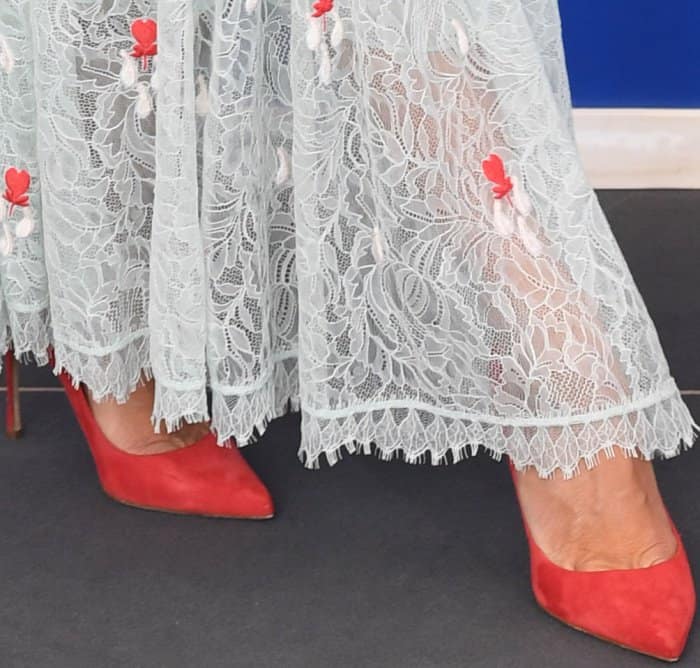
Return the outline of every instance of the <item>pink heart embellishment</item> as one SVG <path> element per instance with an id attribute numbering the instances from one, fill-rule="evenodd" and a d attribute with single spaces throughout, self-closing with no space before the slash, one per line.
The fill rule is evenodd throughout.
<path id="1" fill-rule="evenodd" d="M 7 190 L 4 197 L 9 201 L 17 203 L 29 188 L 31 181 L 30 174 L 24 170 L 18 170 L 14 167 L 8 169 L 5 173 L 5 181 L 7 186 Z"/>
<path id="2" fill-rule="evenodd" d="M 134 38 L 145 51 L 152 51 L 157 39 L 157 25 L 155 21 L 151 19 L 137 19 L 132 24 L 131 31 Z"/>
<path id="3" fill-rule="evenodd" d="M 484 173 L 490 181 L 497 183 L 503 183 L 506 178 L 504 164 L 500 156 L 491 153 L 482 163 Z"/>
<path id="4" fill-rule="evenodd" d="M 492 189 L 496 198 L 500 199 L 504 197 L 512 190 L 513 186 L 512 180 L 506 174 L 505 167 L 502 159 L 496 154 L 490 154 L 487 159 L 483 160 L 482 165 L 483 172 L 488 179 L 496 185 Z"/>

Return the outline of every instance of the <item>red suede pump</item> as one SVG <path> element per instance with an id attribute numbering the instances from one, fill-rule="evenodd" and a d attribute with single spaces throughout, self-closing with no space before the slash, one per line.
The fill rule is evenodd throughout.
<path id="1" fill-rule="evenodd" d="M 98 425 L 82 387 L 74 387 L 70 375 L 63 371 L 59 377 L 91 450 L 102 487 L 106 494 L 121 503 L 145 509 L 215 517 L 247 519 L 268 519 L 274 515 L 273 502 L 267 489 L 247 463 L 237 447 L 228 448 L 217 445 L 215 436 L 211 433 L 193 444 L 170 452 L 148 455 L 135 455 L 120 450 L 107 439 Z"/>
<path id="2" fill-rule="evenodd" d="M 229 448 L 220 447 L 211 433 L 192 445 L 174 451 L 150 455 L 134 455 L 118 449 L 104 434 L 96 421 L 82 387 L 75 388 L 69 373 L 62 372 L 59 377 L 91 450 L 101 485 L 107 495 L 124 504 L 149 510 L 227 518 L 254 519 L 268 519 L 274 515 L 274 506 L 269 492 L 242 456 L 237 447 Z M 11 349 L 4 355 L 4 367 L 7 386 L 6 399 L 6 434 L 14 439 L 21 434 L 21 422 L 18 380 L 18 364 Z M 54 365 L 53 349 L 49 349 L 50 364 Z"/>
<path id="3" fill-rule="evenodd" d="M 677 543 L 677 549 L 673 557 L 661 563 L 645 568 L 598 571 L 576 571 L 563 568 L 551 562 L 533 540 L 518 496 L 516 474 L 513 464 L 509 462 L 529 546 L 532 588 L 538 604 L 548 613 L 569 626 L 619 646 L 666 661 L 677 661 L 684 649 L 696 609 L 696 598 L 693 578 L 680 535 L 674 523 L 670 520 Z"/>
<path id="4" fill-rule="evenodd" d="M 150 510 L 226 518 L 253 519 L 268 519 L 274 516 L 274 505 L 268 490 L 244 459 L 237 447 L 219 447 L 212 432 L 194 444 L 170 452 L 148 455 L 136 455 L 120 450 L 105 436 L 95 418 L 82 387 L 74 387 L 71 376 L 65 371 L 58 375 L 87 441 L 94 460 L 101 485 L 107 495 L 124 504 Z M 7 386 L 6 401 L 6 434 L 15 439 L 21 432 L 17 361 L 11 348 L 4 356 L 4 367 Z M 53 350 L 49 349 L 50 364 L 55 365 Z"/>

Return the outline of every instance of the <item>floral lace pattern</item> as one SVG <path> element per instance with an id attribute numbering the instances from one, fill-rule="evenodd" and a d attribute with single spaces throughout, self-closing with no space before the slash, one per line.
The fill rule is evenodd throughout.
<path id="1" fill-rule="evenodd" d="M 556 0 L 407 0 L 382 2 L 306 0 L 9 0 L 0 6 L 0 167 L 16 184 L 30 174 L 25 194 L 36 222 L 1 259 L 3 343 L 46 362 L 46 344 L 54 344 L 57 363 L 99 395 L 125 400 L 143 371 L 158 381 L 153 420 L 174 429 L 181 421 L 210 417 L 221 443 L 233 436 L 242 446 L 258 437 L 269 420 L 289 410 L 302 411 L 301 457 L 309 466 L 336 461 L 343 451 L 399 455 L 409 461 L 451 462 L 484 447 L 495 456 L 509 454 L 517 466 L 534 465 L 543 476 L 559 469 L 569 476 L 616 445 L 646 457 L 674 455 L 695 439 L 695 426 L 671 376 L 655 330 L 580 162 L 574 133 Z"/>

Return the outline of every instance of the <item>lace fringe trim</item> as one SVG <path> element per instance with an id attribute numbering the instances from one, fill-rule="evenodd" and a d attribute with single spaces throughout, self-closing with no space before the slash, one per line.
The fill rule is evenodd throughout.
<path id="1" fill-rule="evenodd" d="M 230 445 L 233 438 L 239 448 L 257 442 L 264 433 L 272 420 L 292 412 L 299 412 L 300 406 L 297 357 L 291 356 L 276 359 L 270 379 L 265 385 L 245 394 L 228 394 L 223 391 L 213 391 L 212 396 L 212 427 L 216 434 L 219 444 Z"/>
<path id="2" fill-rule="evenodd" d="M 25 363 L 33 362 L 42 367 L 49 362 L 48 349 L 51 336 L 48 313 L 48 308 L 43 308 L 26 312 L 14 309 L 9 309 L 5 305 L 0 318 L 0 326 L 5 333 L 0 348 L 0 355 L 4 355 L 12 346 L 14 355 L 20 362 Z M 0 359 L 0 370 L 3 364 Z"/>
<path id="3" fill-rule="evenodd" d="M 581 473 L 581 461 L 589 469 L 598 464 L 602 452 L 609 458 L 616 456 L 614 446 L 618 446 L 626 456 L 642 457 L 649 460 L 657 456 L 669 458 L 692 446 L 700 431 L 676 387 L 672 394 L 650 405 L 603 419 L 556 426 L 519 426 L 448 417 L 417 408 L 387 407 L 355 413 L 342 417 L 324 418 L 302 408 L 303 432 L 299 457 L 307 468 L 319 468 L 323 455 L 331 467 L 346 454 L 373 454 L 383 460 L 400 459 L 411 464 L 426 463 L 438 465 L 458 462 L 483 450 L 498 462 L 505 454 L 510 457 L 518 470 L 533 466 L 543 478 L 552 477 L 558 469 L 566 479 Z"/>
<path id="4" fill-rule="evenodd" d="M 149 344 L 148 337 L 144 335 L 137 335 L 130 342 L 120 347 L 95 353 L 79 350 L 61 341 L 53 341 L 55 361 L 54 375 L 58 375 L 65 370 L 71 377 L 76 388 L 82 383 L 89 388 L 97 401 L 110 397 L 123 404 L 141 382 L 153 378 L 149 360 Z"/>
<path id="5" fill-rule="evenodd" d="M 227 394 L 224 389 L 212 391 L 212 426 L 220 445 L 232 445 L 232 439 L 240 447 L 254 443 L 263 435 L 271 420 L 291 412 L 302 412 L 303 427 L 299 458 L 307 468 L 319 468 L 324 457 L 329 465 L 335 465 L 346 454 L 372 454 L 383 460 L 400 459 L 410 464 L 428 463 L 434 465 L 455 463 L 484 451 L 497 461 L 507 454 L 518 469 L 533 466 L 541 477 L 552 477 L 558 469 L 566 479 L 580 474 L 582 461 L 589 470 L 599 463 L 601 453 L 613 458 L 617 445 L 624 455 L 648 459 L 674 457 L 693 445 L 700 431 L 673 380 L 660 398 L 650 397 L 624 407 L 577 417 L 578 422 L 558 425 L 549 420 L 526 424 L 449 415 L 437 408 L 404 406 L 391 404 L 350 409 L 336 415 L 301 407 L 296 356 L 287 356 L 276 360 L 269 381 L 247 393 Z M 59 342 L 54 342 L 57 374 L 64 368 L 72 377 L 75 385 L 85 382 L 98 399 L 109 395 L 123 402 L 143 378 L 152 378 L 148 357 L 148 343 L 145 337 L 138 337 L 124 347 L 101 355 L 92 355 L 72 349 Z M 48 362 L 46 352 L 50 335 L 39 312 L 13 322 L 15 355 L 24 362 L 32 358 L 40 365 Z M 169 430 L 184 420 L 202 420 L 208 417 L 206 402 L 192 405 L 188 398 L 196 394 L 199 402 L 202 392 L 187 392 L 175 391 L 175 399 L 167 390 L 160 398 L 172 419 L 165 419 Z M 3 351 L 11 344 L 10 337 L 6 333 Z"/>
<path id="6" fill-rule="evenodd" d="M 210 420 L 206 390 L 204 387 L 193 390 L 184 390 L 166 386 L 161 383 L 156 383 L 156 389 L 154 405 L 151 421 L 155 431 L 159 433 L 164 431 L 168 433 L 176 431 L 182 427 L 184 423 L 195 423 L 204 422 Z"/>

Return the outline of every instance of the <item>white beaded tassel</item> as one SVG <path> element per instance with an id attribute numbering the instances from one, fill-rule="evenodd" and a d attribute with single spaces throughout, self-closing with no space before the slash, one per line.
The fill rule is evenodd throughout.
<path id="1" fill-rule="evenodd" d="M 527 250 L 533 255 L 537 256 L 541 254 L 543 250 L 542 245 L 533 230 L 529 226 L 527 220 L 522 216 L 518 214 L 517 221 L 519 234 Z"/>
<path id="2" fill-rule="evenodd" d="M 494 202 L 494 226 L 497 233 L 502 236 L 508 236 L 514 232 L 515 228 L 510 210 L 506 211 L 502 199 L 496 199 Z"/>
<path id="3" fill-rule="evenodd" d="M 330 38 L 331 42 L 331 46 L 335 49 L 339 47 L 344 37 L 344 30 L 343 21 L 337 9 L 333 9 L 332 15 L 334 23 Z"/>
<path id="4" fill-rule="evenodd" d="M 157 57 L 153 55 L 152 60 L 152 72 L 150 80 L 151 89 L 156 93 L 158 92 L 160 86 L 160 82 L 159 69 L 157 65 Z"/>
<path id="5" fill-rule="evenodd" d="M 20 222 L 16 226 L 15 231 L 17 238 L 27 238 L 33 231 L 35 226 L 33 217 L 32 217 L 30 209 L 28 207 L 24 209 L 24 214 Z"/>
<path id="6" fill-rule="evenodd" d="M 121 71 L 120 74 L 120 80 L 125 89 L 131 88 L 136 84 L 138 77 L 138 72 L 136 63 L 133 57 L 125 50 L 121 50 L 120 54 L 122 59 Z"/>
<path id="7" fill-rule="evenodd" d="M 526 217 L 532 212 L 532 203 L 519 178 L 515 177 L 511 177 L 514 185 L 513 190 L 513 200 L 516 207 L 522 216 Z"/>
<path id="8" fill-rule="evenodd" d="M 143 119 L 147 118 L 153 112 L 153 104 L 148 84 L 144 82 L 139 82 L 137 86 L 138 96 L 136 104 L 136 112 L 139 117 Z"/>
<path id="9" fill-rule="evenodd" d="M 0 206 L 0 217 L 2 220 L 3 236 L 0 240 L 0 255 L 7 256 L 12 252 L 13 244 L 11 232 L 8 219 L 8 213 L 5 207 Z"/>
<path id="10" fill-rule="evenodd" d="M 290 172 L 289 159 L 287 152 L 283 146 L 279 146 L 277 149 L 278 164 L 278 168 L 275 181 L 277 186 L 284 184 L 289 177 Z"/>
<path id="11" fill-rule="evenodd" d="M 0 67 L 6 74 L 10 74 L 14 70 L 15 60 L 14 55 L 5 37 L 0 36 Z"/>
<path id="12" fill-rule="evenodd" d="M 309 16 L 309 23 L 306 34 L 306 43 L 308 48 L 313 51 L 316 51 L 319 47 L 322 41 L 323 35 L 323 24 L 322 17 L 317 17 Z"/>
<path id="13" fill-rule="evenodd" d="M 205 116 L 210 112 L 209 89 L 209 84 L 207 79 L 204 75 L 200 73 L 197 78 L 197 95 L 195 101 L 195 109 L 197 114 L 201 116 Z"/>
<path id="14" fill-rule="evenodd" d="M 374 258 L 377 263 L 382 263 L 385 257 L 384 250 L 384 240 L 381 231 L 378 226 L 375 225 L 372 231 L 371 251 Z"/>
<path id="15" fill-rule="evenodd" d="M 319 69 L 319 81 L 324 84 L 329 84 L 331 80 L 332 65 L 328 46 L 324 40 L 319 47 L 319 56 L 320 60 Z"/>
<path id="16" fill-rule="evenodd" d="M 465 56 L 467 56 L 470 48 L 470 43 L 465 29 L 462 23 L 457 19 L 452 19 L 451 23 L 454 30 L 457 36 L 458 44 L 461 53 Z"/>

